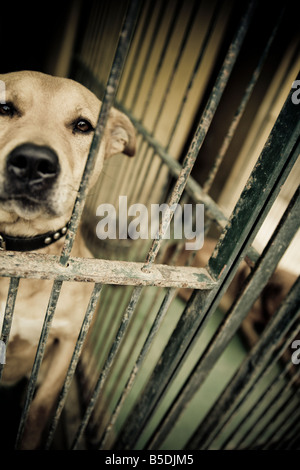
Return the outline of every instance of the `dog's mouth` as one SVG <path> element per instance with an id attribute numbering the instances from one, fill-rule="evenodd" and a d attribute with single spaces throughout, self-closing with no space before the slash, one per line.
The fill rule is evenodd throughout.
<path id="1" fill-rule="evenodd" d="M 19 217 L 27 219 L 32 219 L 39 216 L 43 214 L 49 217 L 55 215 L 55 212 L 51 206 L 47 199 L 29 194 L 24 194 L 12 194 L 4 196 L 4 197 L 0 195 L 0 207 L 4 210 L 8 212 L 15 213 Z"/>

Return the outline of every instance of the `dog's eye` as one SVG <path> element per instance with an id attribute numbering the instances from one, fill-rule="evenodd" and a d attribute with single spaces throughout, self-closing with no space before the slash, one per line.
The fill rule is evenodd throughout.
<path id="1" fill-rule="evenodd" d="M 15 113 L 16 111 L 13 105 L 8 103 L 2 103 L 4 104 L 0 104 L 0 115 L 12 117 Z"/>
<path id="2" fill-rule="evenodd" d="M 89 121 L 85 119 L 78 119 L 74 124 L 74 131 L 76 132 L 87 133 L 93 130 L 93 127 Z"/>

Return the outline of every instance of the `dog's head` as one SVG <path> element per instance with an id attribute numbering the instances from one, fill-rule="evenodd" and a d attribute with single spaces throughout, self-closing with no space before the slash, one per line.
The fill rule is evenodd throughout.
<path id="1" fill-rule="evenodd" d="M 81 84 L 69 79 L 54 77 L 37 72 L 22 71 L 0 75 L 0 79 L 5 85 L 5 100 L 1 95 L 0 112 L 0 228 L 14 224 L 15 228 L 19 221 L 23 221 L 28 228 L 28 235 L 33 235 L 39 228 L 52 230 L 54 225 L 61 225 L 68 220 L 76 197 L 101 105 L 96 96 Z M 100 147 L 91 184 L 95 183 L 101 171 L 104 159 L 121 152 L 133 157 L 135 151 L 135 133 L 132 124 L 125 115 L 113 108 L 110 115 Z M 57 224 L 53 224 L 53 220 L 57 220 Z"/>

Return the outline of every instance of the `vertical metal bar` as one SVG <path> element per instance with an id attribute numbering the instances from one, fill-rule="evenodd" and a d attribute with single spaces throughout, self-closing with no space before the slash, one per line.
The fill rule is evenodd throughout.
<path id="1" fill-rule="evenodd" d="M 228 132 L 225 138 L 216 158 L 213 166 L 210 171 L 208 176 L 203 186 L 203 190 L 206 194 L 209 191 L 213 182 L 217 172 L 222 162 L 245 110 L 245 109 L 250 98 L 253 90 L 257 82 L 264 64 L 269 52 L 271 46 L 276 35 L 284 13 L 285 7 L 283 8 L 271 35 L 268 40 L 263 52 L 248 84 L 246 90 L 237 110 L 230 125 Z"/>
<path id="2" fill-rule="evenodd" d="M 183 162 L 182 168 L 169 201 L 170 213 L 166 211 L 155 239 L 148 254 L 143 270 L 148 271 L 155 260 L 163 238 L 167 230 L 176 207 L 184 190 L 187 181 L 209 128 L 225 88 L 228 82 L 231 73 L 244 39 L 255 8 L 255 3 L 253 0 L 249 5 L 246 13 L 243 18 L 239 29 L 233 41 L 230 46 L 219 74 L 210 96 L 191 144 L 188 152 Z"/>
<path id="3" fill-rule="evenodd" d="M 269 242 L 261 258 L 255 268 L 251 276 L 251 280 L 246 287 L 244 292 L 239 297 L 234 304 L 230 312 L 221 324 L 213 338 L 198 361 L 190 375 L 162 419 L 156 431 L 151 438 L 148 446 L 153 449 L 157 445 L 163 441 L 169 430 L 175 423 L 181 414 L 185 407 L 194 394 L 199 388 L 214 365 L 229 343 L 257 297 L 268 281 L 268 280 L 298 229 L 298 222 L 300 218 L 300 186 L 294 196 Z M 215 418 L 215 413 L 211 413 L 209 420 L 206 420 L 201 439 L 206 440 L 215 427 L 212 424 L 216 425 Z M 290 305 L 291 314 L 295 315 L 298 310 L 299 289 L 300 285 L 300 277 L 293 288 L 293 304 Z"/>
<path id="4" fill-rule="evenodd" d="M 158 18 L 153 31 L 152 34 L 149 44 L 142 67 L 141 66 L 141 71 L 138 82 L 139 86 L 136 89 L 132 99 L 131 108 L 132 109 L 134 104 L 137 102 L 138 96 L 140 91 L 141 85 L 142 84 L 147 70 L 147 66 L 149 62 L 151 55 L 153 51 L 153 45 L 158 34 L 165 12 L 167 5 L 167 1 L 165 1 L 160 3 L 160 7 L 158 15 Z"/>
<path id="5" fill-rule="evenodd" d="M 238 442 L 235 449 L 243 448 L 242 443 L 245 442 L 251 433 L 255 428 L 265 417 L 272 407 L 276 408 L 278 405 L 278 401 L 289 392 L 293 384 L 299 377 L 299 370 L 287 383 L 283 383 L 282 387 L 278 390 L 276 394 L 268 404 L 268 405 L 259 415 L 256 419 L 255 426 L 251 427 L 250 431 L 248 431 L 244 439 Z M 272 423 L 274 417 L 273 415 L 267 425 L 265 425 L 260 434 L 253 437 L 250 445 L 251 447 L 258 442 L 259 435 L 262 436 L 266 429 L 267 429 L 268 425 Z M 293 397 L 289 394 L 287 399 L 285 405 L 289 403 L 289 402 Z"/>
<path id="6" fill-rule="evenodd" d="M 298 406 L 294 411 L 294 418 L 291 422 L 288 431 L 287 429 L 287 434 L 291 434 L 287 446 L 286 444 L 284 450 L 289 450 L 296 449 L 297 441 L 298 443 L 298 449 L 299 451 L 300 437 L 300 411 Z M 276 450 L 281 450 L 282 448 L 280 444 L 277 446 Z"/>
<path id="7" fill-rule="evenodd" d="M 143 109 L 141 115 L 141 122 L 143 122 L 147 110 L 158 78 L 159 73 L 163 64 L 169 45 L 175 26 L 177 20 L 182 6 L 181 0 L 177 0 L 176 6 L 175 6 L 172 19 L 171 21 L 166 35 L 166 39 L 157 65 L 154 73 L 151 85 L 146 97 Z"/>
<path id="8" fill-rule="evenodd" d="M 104 132 L 109 115 L 109 111 L 113 104 L 119 82 L 129 48 L 131 39 L 135 26 L 136 21 L 141 3 L 141 0 L 132 0 L 129 6 L 125 21 L 123 26 L 114 60 L 106 88 L 104 97 L 87 160 L 81 182 L 79 192 L 76 199 L 68 230 L 60 259 L 61 264 L 66 265 L 68 261 L 76 233 L 84 207 L 85 201 L 88 191 L 88 185 L 94 166 L 95 161 Z"/>
<path id="9" fill-rule="evenodd" d="M 187 448 L 207 448 L 220 433 L 222 426 L 242 392 L 246 393 L 262 371 L 265 365 L 270 359 L 276 346 L 284 337 L 290 325 L 299 316 L 300 310 L 297 306 L 300 293 L 300 276 L 287 297 L 287 299 L 268 325 L 260 340 L 246 358 L 230 382 L 220 396 L 215 404 L 213 409 L 208 412 L 191 439 L 187 445 Z"/>
<path id="10" fill-rule="evenodd" d="M 134 312 L 142 291 L 142 286 L 137 286 L 139 287 L 135 287 L 129 304 L 123 317 L 115 340 L 111 348 L 102 371 L 93 392 L 88 406 L 86 410 L 80 426 L 79 427 L 72 445 L 72 449 L 76 449 L 79 441 L 86 427 L 92 413 L 98 397 L 103 387 L 105 381 L 110 370 L 117 353 L 120 347 L 130 320 Z"/>
<path id="11" fill-rule="evenodd" d="M 130 87 L 132 83 L 132 77 L 134 74 L 140 58 L 143 43 L 142 38 L 146 37 L 148 29 L 151 24 L 152 19 L 155 8 L 152 0 L 143 3 L 148 3 L 146 12 L 144 15 L 144 21 L 141 27 L 141 32 L 136 52 L 131 65 L 130 70 L 128 74 L 128 77 L 124 86 L 124 90 L 122 93 L 121 102 L 124 103 L 125 98 L 128 96 Z M 132 104 L 131 106 L 133 106 L 133 102 Z M 142 14 L 143 16 L 143 11 Z"/>
<path id="12" fill-rule="evenodd" d="M 269 418 L 267 422 L 260 431 L 258 435 L 256 435 L 248 445 L 250 448 L 254 446 L 254 444 L 259 442 L 259 439 L 263 436 L 266 431 L 276 420 L 283 413 L 293 397 L 294 394 L 292 388 L 293 383 L 300 377 L 300 370 L 298 370 L 296 374 L 289 381 L 281 392 L 276 394 L 276 395 L 271 402 L 268 407 L 269 412 L 272 407 L 276 408 L 276 412 Z M 284 395 L 285 397 L 286 392 L 291 392 L 287 397 L 278 409 L 278 402 Z M 300 391 L 298 390 L 295 397 L 300 398 Z M 278 426 L 275 430 L 274 435 L 278 430 Z M 263 419 L 264 414 L 259 417 Z"/>
<path id="13" fill-rule="evenodd" d="M 219 11 L 220 0 L 217 0 L 213 14 L 202 44 L 200 52 L 193 70 L 188 84 L 186 88 L 184 96 L 183 96 L 179 110 L 168 139 L 168 143 L 166 147 L 167 151 L 169 149 L 182 113 L 185 105 L 187 101 L 189 93 L 192 88 L 195 78 L 198 72 L 200 66 L 202 62 L 202 59 L 206 50 L 218 17 Z"/>
<path id="14" fill-rule="evenodd" d="M 76 344 L 62 389 L 59 396 L 58 401 L 54 415 L 50 425 L 49 433 L 47 439 L 45 447 L 48 450 L 52 442 L 55 430 L 67 397 L 68 392 L 74 375 L 76 368 L 82 349 L 85 340 L 97 306 L 102 288 L 102 284 L 95 284 L 86 312 L 79 335 Z"/>
<path id="15" fill-rule="evenodd" d="M 199 0 L 194 0 L 194 1 L 187 25 L 186 26 L 184 35 L 180 46 L 178 51 L 174 65 L 169 77 L 165 91 L 156 116 L 154 122 L 152 133 L 153 135 L 155 132 L 157 127 L 168 97 L 170 92 L 171 86 L 178 68 L 182 56 L 190 34 L 192 28 L 194 23 L 197 11 L 199 8 Z"/>
<path id="16" fill-rule="evenodd" d="M 284 343 L 278 349 L 265 368 L 254 383 L 247 392 L 242 395 L 239 400 L 234 409 L 228 418 L 223 425 L 223 429 L 230 421 L 234 414 L 236 414 L 238 410 L 252 391 L 254 387 L 270 370 L 278 360 L 283 352 L 286 348 L 286 344 L 290 343 L 293 339 L 300 331 L 300 325 L 292 325 L 291 329 L 292 333 L 286 338 Z M 226 447 L 230 442 L 238 431 L 243 425 L 252 415 L 256 409 L 256 404 L 254 404 L 249 410 L 242 420 L 235 428 L 226 439 L 222 444 L 222 449 Z M 286 368 L 278 375 L 268 387 L 260 398 L 260 403 L 273 389 L 275 384 L 277 383 L 290 371 L 292 364 L 287 364 Z M 246 433 L 238 442 L 237 447 L 243 442 L 246 437 Z M 250 427 L 247 431 L 247 433 L 251 433 L 252 427 Z"/>
<path id="17" fill-rule="evenodd" d="M 104 431 L 99 444 L 100 449 L 104 449 L 108 438 L 111 432 L 125 400 L 133 386 L 135 382 L 136 377 L 140 369 L 148 351 L 152 343 L 162 321 L 174 297 L 176 292 L 176 288 L 169 288 L 163 300 L 163 301 L 144 344 L 132 370 L 122 393 L 114 410 L 109 423 Z"/>
<path id="18" fill-rule="evenodd" d="M 42 361 L 50 328 L 53 318 L 58 300 L 62 285 L 63 281 L 54 281 L 44 321 L 38 346 L 32 370 L 30 379 L 28 385 L 24 408 L 23 408 L 16 441 L 16 449 L 19 447 L 23 434 L 30 407 L 33 397 L 39 371 Z"/>
<path id="19" fill-rule="evenodd" d="M 1 339 L 6 346 L 8 344 L 11 327 L 13 318 L 13 314 L 19 285 L 19 278 L 11 278 L 10 281 L 5 310 L 4 315 L 1 334 Z M 3 371 L 5 365 L 0 363 L 0 382 L 2 377 Z"/>

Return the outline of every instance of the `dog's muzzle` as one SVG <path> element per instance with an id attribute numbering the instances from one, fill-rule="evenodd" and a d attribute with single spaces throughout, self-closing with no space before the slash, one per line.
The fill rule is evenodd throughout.
<path id="1" fill-rule="evenodd" d="M 51 188 L 56 180 L 60 170 L 58 157 L 54 150 L 46 146 L 41 146 L 30 143 L 25 143 L 15 148 L 8 156 L 6 164 L 7 182 L 9 183 L 10 193 L 17 195 L 29 196 L 37 197 L 45 193 L 45 191 Z"/>

